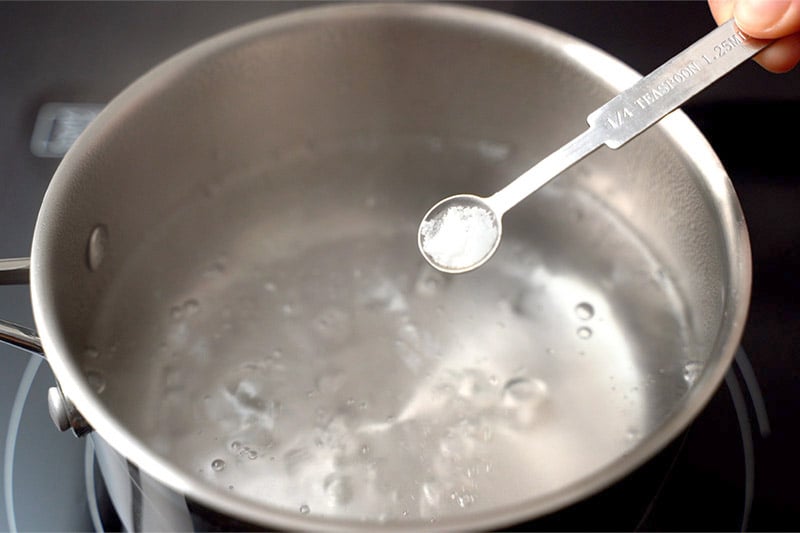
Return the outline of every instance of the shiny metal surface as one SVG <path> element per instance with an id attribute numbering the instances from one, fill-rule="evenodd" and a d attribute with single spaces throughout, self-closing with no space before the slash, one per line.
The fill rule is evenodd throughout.
<path id="1" fill-rule="evenodd" d="M 47 394 L 48 413 L 56 428 L 60 431 L 65 431 L 71 429 L 73 433 L 76 437 L 81 437 L 91 432 L 92 428 L 83 416 L 78 412 L 73 404 L 70 400 L 63 392 L 58 384 L 54 387 L 49 387 Z"/>
<path id="2" fill-rule="evenodd" d="M 63 396 L 60 392 L 57 387 L 49 387 L 47 395 L 48 412 L 54 424 L 59 431 L 65 431 L 71 428 L 68 412 Z"/>
<path id="3" fill-rule="evenodd" d="M 21 284 L 25 284 L 29 283 L 30 258 L 14 258 L 12 259 L 0 259 L 0 285 Z"/>
<path id="4" fill-rule="evenodd" d="M 635 73 L 588 45 L 533 23 L 455 6 L 334 6 L 253 24 L 190 49 L 142 78 L 107 107 L 67 154 L 46 195 L 34 237 L 31 280 L 34 314 L 51 365 L 65 393 L 105 441 L 145 473 L 200 504 L 257 525 L 311 529 L 497 527 L 562 507 L 617 480 L 662 447 L 696 415 L 722 380 L 741 333 L 750 287 L 749 246 L 739 207 L 724 171 L 702 136 L 679 112 L 616 153 L 597 152 L 508 215 L 506 240 L 491 265 L 473 275 L 442 279 L 428 269 L 414 249 L 416 222 L 432 201 L 460 190 L 490 191 L 556 147 L 553 132 L 568 138 L 582 116 L 637 79 Z"/>
<path id="5" fill-rule="evenodd" d="M 6 321 L 0 319 L 0 341 L 19 348 L 31 353 L 44 357 L 44 351 L 40 340 L 36 332 L 23 326 Z"/>
<path id="6" fill-rule="evenodd" d="M 44 356 L 42 345 L 37 333 L 31 329 L 8 321 L 0 319 L 0 341 L 40 356 Z M 29 280 L 30 258 L 14 258 L 12 259 L 0 259 L 0 286 L 7 285 L 27 284 Z"/>
<path id="7" fill-rule="evenodd" d="M 732 19 L 713 30 L 590 115 L 588 121 L 591 127 L 604 132 L 598 134 L 606 145 L 615 149 L 623 145 L 669 113 L 771 44 L 771 40 L 756 39 L 742 33 Z"/>

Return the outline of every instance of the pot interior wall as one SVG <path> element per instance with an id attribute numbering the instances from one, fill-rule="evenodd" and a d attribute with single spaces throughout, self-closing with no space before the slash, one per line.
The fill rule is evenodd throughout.
<path id="1" fill-rule="evenodd" d="M 586 66 L 582 47 L 546 29 L 502 19 L 478 27 L 457 16 L 403 16 L 389 9 L 380 17 L 330 15 L 323 23 L 252 25 L 235 43 L 203 45 L 149 74 L 110 106 L 61 166 L 45 204 L 53 216 L 65 215 L 61 224 L 42 222 L 38 262 L 47 297 L 58 313 L 54 329 L 113 416 L 152 450 L 203 482 L 290 511 L 376 520 L 447 517 L 534 501 L 574 484 L 620 460 L 685 406 L 692 386 L 704 382 L 702 370 L 725 356 L 716 353 L 730 262 L 711 189 L 676 139 L 657 127 L 617 152 L 601 150 L 510 212 L 504 223 L 506 236 L 497 257 L 476 273 L 446 278 L 427 268 L 416 249 L 416 226 L 430 204 L 455 192 L 488 195 L 584 128 L 586 115 L 614 94 L 614 88 Z M 88 251 L 89 235 L 100 225 L 102 239 Z"/>

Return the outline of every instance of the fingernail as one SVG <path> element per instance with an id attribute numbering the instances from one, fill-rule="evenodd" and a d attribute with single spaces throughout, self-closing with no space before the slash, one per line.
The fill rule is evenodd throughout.
<path id="1" fill-rule="evenodd" d="M 758 33 L 768 30 L 777 25 L 791 4 L 788 0 L 738 0 L 735 5 L 734 10 L 734 18 L 742 30 Z"/>

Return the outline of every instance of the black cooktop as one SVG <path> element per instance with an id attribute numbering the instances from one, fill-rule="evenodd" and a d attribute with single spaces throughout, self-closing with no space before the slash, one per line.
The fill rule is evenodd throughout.
<path id="1" fill-rule="evenodd" d="M 708 138 L 730 175 L 744 209 L 753 248 L 753 288 L 751 308 L 740 351 L 726 381 L 694 423 L 657 456 L 614 486 L 576 505 L 515 529 L 572 530 L 756 530 L 761 531 L 800 530 L 800 499 L 793 483 L 800 473 L 796 452 L 800 447 L 796 418 L 800 407 L 800 279 L 800 178 L 796 129 L 800 121 L 800 69 L 784 75 L 768 74 L 752 63 L 738 69 L 683 108 Z M 38 111 L 47 102 L 105 103 L 141 74 L 165 58 L 203 38 L 256 18 L 311 5 L 307 2 L 168 2 L 62 3 L 0 3 L 0 201 L 0 257 L 28 256 L 38 206 L 59 159 L 33 155 L 30 144 Z M 94 496 L 91 453 L 85 442 L 55 431 L 46 413 L 45 391 L 53 379 L 47 367 L 10 348 L 0 345 L 0 429 L 4 435 L 0 519 L 0 530 L 43 531 L 100 529 L 108 510 Z M 710 29 L 712 23 L 705 2 L 592 2 L 487 2 L 471 3 L 536 20 L 587 40 L 645 73 Z M 0 287 L 0 316 L 33 327 L 26 287 Z M 112 518 L 104 527 L 119 528 Z"/>

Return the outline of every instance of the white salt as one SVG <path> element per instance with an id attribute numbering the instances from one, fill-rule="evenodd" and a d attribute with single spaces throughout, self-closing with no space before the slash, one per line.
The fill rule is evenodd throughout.
<path id="1" fill-rule="evenodd" d="M 424 222 L 420 229 L 422 250 L 435 264 L 449 270 L 458 270 L 470 267 L 481 261 L 492 251 L 498 236 L 498 227 L 494 216 L 490 211 L 480 206 L 453 205 L 443 210 L 431 219 Z"/>

